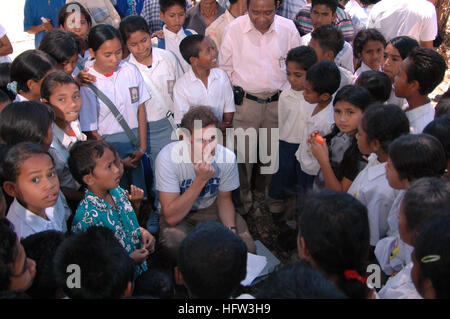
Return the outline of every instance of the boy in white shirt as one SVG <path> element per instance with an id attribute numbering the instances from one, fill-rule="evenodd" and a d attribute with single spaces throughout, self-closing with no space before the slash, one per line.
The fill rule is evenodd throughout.
<path id="1" fill-rule="evenodd" d="M 187 72 L 176 81 L 174 88 L 174 122 L 179 125 L 184 114 L 188 112 L 191 107 L 201 105 L 209 107 L 220 121 L 222 131 L 232 126 L 233 115 L 236 110 L 234 102 L 234 97 L 231 85 L 227 75 L 223 70 L 216 68 L 216 54 L 212 41 L 202 35 L 191 35 L 182 40 L 180 44 L 180 51 L 184 58 L 193 68 Z"/>
<path id="2" fill-rule="evenodd" d="M 162 32 L 164 37 L 156 37 L 152 38 L 152 45 L 162 49 L 168 50 L 175 54 L 182 68 L 183 72 L 187 72 L 190 68 L 190 66 L 183 58 L 179 49 L 180 42 L 188 35 L 197 34 L 194 30 L 186 29 L 183 28 L 186 16 L 186 0 L 160 0 L 160 16 L 164 23 Z"/>
<path id="3" fill-rule="evenodd" d="M 320 165 L 312 153 L 310 147 L 307 143 L 308 138 L 312 133 L 317 131 L 320 135 L 325 136 L 331 132 L 334 121 L 334 111 L 332 103 L 332 96 L 338 90 L 340 81 L 340 73 L 338 68 L 334 62 L 324 60 L 315 64 L 307 71 L 304 83 L 304 89 L 303 94 L 305 101 L 314 105 L 305 112 L 304 124 L 301 132 L 300 145 L 295 155 L 300 164 L 301 169 L 298 175 L 299 191 L 299 197 L 312 188 L 314 180 L 320 169 Z"/>
<path id="4" fill-rule="evenodd" d="M 298 161 L 296 160 L 295 153 L 299 146 L 301 137 L 301 130 L 303 127 L 306 113 L 310 113 L 315 105 L 307 103 L 303 96 L 304 80 L 307 70 L 316 63 L 317 59 L 316 55 L 313 49 L 307 46 L 300 46 L 290 50 L 286 58 L 286 68 L 287 78 L 290 84 L 290 88 L 282 91 L 279 99 L 278 110 L 278 117 L 280 125 L 279 132 L 279 161 L 278 170 L 272 177 L 268 195 L 273 199 L 280 202 L 282 208 L 279 213 L 272 211 L 272 216 L 275 222 L 281 221 L 283 215 L 287 216 L 292 216 L 291 211 L 295 202 L 295 185 L 297 182 L 297 177 L 301 169 Z M 285 215 L 280 212 L 284 210 L 286 199 L 288 202 L 288 210 Z"/>
<path id="5" fill-rule="evenodd" d="M 399 72 L 394 81 L 395 95 L 407 99 L 408 105 L 405 111 L 410 123 L 411 129 L 411 133 L 421 133 L 427 124 L 434 119 L 434 108 L 427 96 L 440 84 L 444 77 L 447 66 L 444 58 L 438 53 L 431 49 L 417 47 L 412 50 L 408 56 L 402 63 L 400 67 Z"/>

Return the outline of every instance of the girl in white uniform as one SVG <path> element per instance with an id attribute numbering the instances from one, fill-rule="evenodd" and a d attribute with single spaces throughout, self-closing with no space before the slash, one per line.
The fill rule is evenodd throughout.
<path id="1" fill-rule="evenodd" d="M 103 139 L 115 147 L 125 168 L 125 172 L 120 183 L 124 189 L 129 189 L 131 184 L 143 189 L 147 195 L 143 168 L 141 162 L 142 157 L 147 148 L 147 124 L 145 108 L 145 103 L 150 97 L 141 75 L 135 66 L 126 61 L 122 61 L 122 45 L 119 31 L 110 25 L 100 24 L 91 29 L 88 39 L 90 54 L 95 60 L 88 62 L 87 66 L 89 74 L 93 75 L 96 79 L 93 84 L 111 100 L 130 128 L 139 141 L 139 149 L 135 148 L 119 122 L 115 117 L 109 107 L 88 87 L 81 87 L 81 93 L 83 104 L 80 113 L 80 122 L 82 131 L 86 132 L 89 139 Z"/>

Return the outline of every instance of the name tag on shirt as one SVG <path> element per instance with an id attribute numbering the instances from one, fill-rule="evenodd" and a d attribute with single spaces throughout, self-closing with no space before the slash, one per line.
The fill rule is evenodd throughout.
<path id="1" fill-rule="evenodd" d="M 131 103 L 137 103 L 139 100 L 139 92 L 138 87 L 131 87 L 130 89 L 129 87 L 131 99 Z"/>

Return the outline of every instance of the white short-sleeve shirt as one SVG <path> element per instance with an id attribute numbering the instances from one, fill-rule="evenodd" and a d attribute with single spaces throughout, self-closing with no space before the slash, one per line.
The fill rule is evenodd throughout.
<path id="1" fill-rule="evenodd" d="M 325 136 L 331 132 L 334 122 L 334 111 L 332 103 L 329 103 L 325 108 L 313 116 L 312 114 L 316 105 L 312 105 L 312 106 L 307 114 L 303 128 L 300 141 L 300 145 L 295 155 L 301 166 L 302 171 L 310 175 L 317 175 L 320 169 L 320 166 L 317 160 L 312 153 L 310 147 L 307 143 L 307 141 L 311 133 L 315 131 L 319 131 L 321 136 Z"/>
<path id="2" fill-rule="evenodd" d="M 387 281 L 385 286 L 378 292 L 378 296 L 382 299 L 423 299 L 420 295 L 415 288 L 414 284 L 411 277 L 411 272 L 413 265 L 412 261 L 406 266 L 398 273 Z"/>
<path id="3" fill-rule="evenodd" d="M 377 259 L 378 263 L 381 267 L 384 273 L 391 276 L 394 272 L 398 272 L 409 263 L 411 262 L 411 255 L 415 248 L 407 244 L 401 240 L 399 235 L 382 238 L 377 244 L 375 248 L 375 255 Z"/>
<path id="4" fill-rule="evenodd" d="M 176 124 L 180 124 L 184 114 L 188 112 L 191 107 L 196 106 L 209 106 L 213 112 L 221 122 L 223 117 L 223 113 L 235 112 L 236 110 L 234 102 L 234 97 L 231 84 L 226 73 L 222 70 L 217 68 L 212 68 L 208 77 L 208 87 L 206 88 L 204 84 L 194 73 L 191 69 L 178 79 L 174 87 L 174 121 Z"/>
<path id="5" fill-rule="evenodd" d="M 70 209 L 62 192 L 60 192 L 59 198 L 54 206 L 45 209 L 45 213 L 49 220 L 47 220 L 39 216 L 28 210 L 15 199 L 14 200 L 9 209 L 6 217 L 14 226 L 14 230 L 18 237 L 19 238 L 25 238 L 36 233 L 48 230 L 53 230 L 60 231 L 65 233 L 67 231 L 67 227 L 66 223 L 71 214 Z"/>
<path id="6" fill-rule="evenodd" d="M 291 88 L 283 90 L 279 97 L 278 108 L 278 117 L 279 123 L 282 123 L 279 128 L 279 139 L 290 143 L 299 144 L 301 139 L 301 133 L 306 117 L 309 116 L 311 110 L 315 106 L 305 101 L 303 95 L 303 91 L 296 91 Z"/>
<path id="7" fill-rule="evenodd" d="M 434 120 L 435 110 L 431 102 L 424 105 L 405 112 L 410 124 L 410 132 L 413 134 L 417 134 L 422 133 L 424 128 L 432 121 Z"/>
<path id="8" fill-rule="evenodd" d="M 397 36 L 409 36 L 419 41 L 434 41 L 438 30 L 436 12 L 434 5 L 426 0 L 382 0 L 374 5 L 370 13 L 367 28 L 375 28 L 383 34 L 387 41 Z"/>
<path id="9" fill-rule="evenodd" d="M 166 117 L 167 110 L 174 111 L 173 106 L 173 88 L 176 81 L 183 73 L 180 65 L 173 53 L 169 51 L 155 47 L 152 47 L 152 65 L 149 67 L 138 62 L 132 54 L 129 54 L 128 61 L 136 66 L 144 79 L 145 85 L 152 98 L 145 103 L 147 119 L 148 122 L 157 121 Z"/>
<path id="10" fill-rule="evenodd" d="M 177 160 L 177 155 L 185 151 L 189 152 L 188 148 L 182 147 L 188 144 L 184 141 L 177 141 L 169 144 L 164 147 L 157 156 L 155 168 L 156 174 L 156 189 L 161 192 L 176 193 L 181 195 L 189 188 L 196 177 L 194 169 L 194 163 Z M 194 210 L 206 208 L 213 204 L 218 195 L 218 191 L 225 192 L 233 191 L 239 187 L 239 178 L 235 153 L 219 144 L 218 143 L 213 162 L 210 164 L 215 168 L 214 176 L 208 181 L 193 205 L 192 209 Z"/>
<path id="11" fill-rule="evenodd" d="M 386 236 L 388 229 L 388 215 L 394 201 L 398 193 L 398 191 L 391 188 L 386 177 L 385 163 L 382 163 L 378 161 L 376 154 L 372 153 L 369 157 L 367 166 L 360 172 L 351 185 L 347 192 L 359 200 L 367 207 L 368 213 L 370 233 L 370 245 L 375 246 L 380 239 Z"/>
<path id="12" fill-rule="evenodd" d="M 94 85 L 98 88 L 112 101 L 131 129 L 138 128 L 138 122 L 137 114 L 139 105 L 145 103 L 150 97 L 140 73 L 136 67 L 127 61 L 122 61 L 119 65 L 118 70 L 108 77 L 96 71 L 93 67 L 94 60 L 88 63 L 89 73 L 93 74 L 96 78 Z M 101 101 L 89 87 L 82 86 L 80 91 L 83 103 L 79 117 L 82 131 L 92 131 L 97 130 L 100 136 L 124 132 L 123 129 L 110 110 L 108 106 Z"/>
<path id="13" fill-rule="evenodd" d="M 11 60 L 9 56 L 7 55 L 5 56 L 0 56 L 0 63 L 7 63 L 11 62 Z M 7 35 L 6 29 L 0 24 L 0 39 Z"/>

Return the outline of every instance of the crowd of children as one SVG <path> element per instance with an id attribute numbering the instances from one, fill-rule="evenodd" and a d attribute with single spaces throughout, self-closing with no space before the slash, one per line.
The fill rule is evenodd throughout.
<path id="1" fill-rule="evenodd" d="M 229 21 L 234 33 L 248 14 L 250 21 L 242 32 L 261 36 L 260 52 L 239 52 L 262 61 L 267 58 L 282 70 L 284 87 L 272 96 L 267 91 L 253 95 L 232 82 L 237 76 L 244 84 L 246 75 L 236 75 L 234 57 L 222 62 L 222 44 L 185 27 L 186 0 L 159 0 L 159 15 L 165 26 L 157 35 L 151 32 L 147 21 L 139 13 L 148 1 L 139 1 L 132 6 L 117 0 L 116 8 L 122 18 L 93 22 L 91 9 L 71 0 L 60 8 L 52 29 L 48 21 L 32 27 L 39 35 L 37 48 L 20 53 L 13 61 L 0 63 L 0 294 L 0 298 L 174 298 L 177 286 L 186 286 L 186 298 L 235 298 L 240 282 L 246 277 L 247 253 L 257 251 L 245 219 L 237 212 L 240 177 L 234 149 L 224 142 L 234 139 L 235 120 L 251 122 L 249 113 L 242 113 L 242 98 L 277 107 L 265 110 L 263 115 L 278 123 L 277 171 L 269 176 L 265 197 L 283 203 L 283 209 L 271 215 L 280 232 L 287 226 L 296 229 L 298 262 L 275 269 L 255 296 L 242 295 L 238 298 L 314 298 L 327 299 L 450 298 L 450 144 L 450 113 L 448 91 L 435 106 L 428 96 L 442 81 L 447 68 L 444 58 L 422 40 L 403 35 L 387 38 L 385 30 L 366 28 L 370 10 L 378 1 L 350 1 L 355 32 L 340 20 L 348 14 L 337 0 L 313 0 L 299 12 L 296 23 L 299 33 L 292 42 L 303 44 L 280 56 L 264 47 L 277 32 L 274 21 L 277 0 L 248 0 L 248 13 Z M 379 286 L 369 282 L 369 265 L 380 265 Z M 175 161 L 181 146 L 188 144 L 188 163 Z M 81 278 L 69 284 L 72 265 L 81 268 Z M 0 50 L 7 43 L 0 25 Z M 263 82 L 270 80 L 270 73 L 258 74 Z M 259 141 L 259 154 L 270 147 Z M 294 24 L 291 20 L 277 16 L 283 23 Z M 222 40 L 230 36 L 224 26 Z"/>

